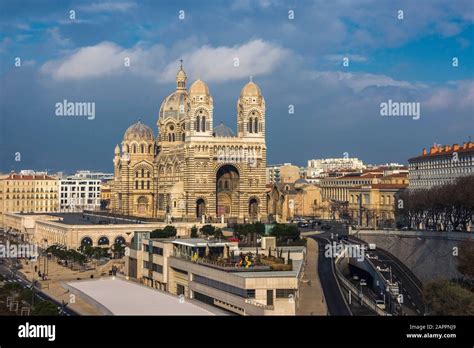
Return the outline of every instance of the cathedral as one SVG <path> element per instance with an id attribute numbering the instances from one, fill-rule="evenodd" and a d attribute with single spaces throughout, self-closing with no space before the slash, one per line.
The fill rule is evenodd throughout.
<path id="1" fill-rule="evenodd" d="M 121 146 L 115 146 L 114 167 L 114 179 L 112 184 L 111 205 L 112 212 L 121 214 L 177 221 L 222 221 L 258 221 L 266 218 L 265 172 L 266 164 L 265 121 L 265 101 L 259 87 L 251 80 L 242 88 L 236 105 L 237 133 L 223 124 L 214 125 L 213 109 L 213 98 L 206 83 L 198 79 L 187 90 L 187 76 L 181 64 L 176 76 L 176 90 L 164 99 L 160 107 L 157 123 L 158 130 L 156 138 L 152 129 L 139 121 L 128 128 L 125 132 Z"/>

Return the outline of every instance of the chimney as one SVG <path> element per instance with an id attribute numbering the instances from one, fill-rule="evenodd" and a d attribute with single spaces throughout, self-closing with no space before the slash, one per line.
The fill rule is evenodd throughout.
<path id="1" fill-rule="evenodd" d="M 459 145 L 457 144 L 453 144 L 453 151 L 458 151 L 459 149 Z"/>
<path id="2" fill-rule="evenodd" d="M 438 152 L 437 149 L 438 148 L 434 146 L 430 148 L 430 154 L 434 154 Z"/>
<path id="3" fill-rule="evenodd" d="M 426 148 L 423 148 L 423 156 L 427 155 L 427 151 Z"/>

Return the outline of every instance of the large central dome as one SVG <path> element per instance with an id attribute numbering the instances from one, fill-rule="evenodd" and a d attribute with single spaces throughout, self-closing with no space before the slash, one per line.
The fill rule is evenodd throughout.
<path id="1" fill-rule="evenodd" d="M 160 108 L 159 117 L 164 120 L 170 117 L 179 120 L 184 118 L 188 109 L 188 104 L 189 98 L 187 90 L 178 90 L 173 93 L 164 99 L 162 103 Z"/>

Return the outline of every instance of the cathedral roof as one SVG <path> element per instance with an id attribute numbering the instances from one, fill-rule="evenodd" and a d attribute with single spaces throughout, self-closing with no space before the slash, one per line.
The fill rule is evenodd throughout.
<path id="1" fill-rule="evenodd" d="M 159 119 L 165 119 L 171 117 L 177 120 L 183 119 L 186 115 L 188 100 L 188 93 L 186 89 L 187 76 L 183 68 L 181 59 L 181 64 L 176 76 L 176 80 L 177 86 L 176 91 L 171 94 L 164 99 L 160 107 L 159 115 Z"/>
<path id="2" fill-rule="evenodd" d="M 169 117 L 175 118 L 176 120 L 184 118 L 186 114 L 188 99 L 188 92 L 185 90 L 177 90 L 171 94 L 164 99 L 160 107 L 159 116 L 161 119 L 165 119 Z"/>
<path id="3" fill-rule="evenodd" d="M 150 141 L 154 141 L 154 135 L 152 129 L 139 121 L 138 122 L 130 126 L 126 131 L 124 135 L 124 141 L 130 141 L 134 140 L 139 141 L 143 140 Z"/>
<path id="4" fill-rule="evenodd" d="M 233 137 L 235 136 L 234 133 L 231 128 L 227 126 L 222 122 L 221 122 L 218 126 L 214 127 L 213 132 L 214 136 L 223 137 Z"/>
<path id="5" fill-rule="evenodd" d="M 243 97 L 258 97 L 262 96 L 262 94 L 260 88 L 252 81 L 250 81 L 242 88 L 240 96 Z"/>
<path id="6" fill-rule="evenodd" d="M 203 81 L 199 79 L 192 84 L 189 90 L 189 93 L 192 94 L 202 94 L 209 95 L 209 89 L 206 83 Z"/>

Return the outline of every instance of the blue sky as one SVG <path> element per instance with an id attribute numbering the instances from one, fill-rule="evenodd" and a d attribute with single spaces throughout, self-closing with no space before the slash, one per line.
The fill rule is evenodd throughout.
<path id="1" fill-rule="evenodd" d="M 403 162 L 433 143 L 461 143 L 474 134 L 474 1 L 454 0 L 448 1 L 424 0 L 240 1 L 14 1 L 0 0 L 0 136 L 1 154 L 0 171 L 31 169 L 71 172 L 80 169 L 112 171 L 113 151 L 128 126 L 140 119 L 156 131 L 157 115 L 162 99 L 174 90 L 174 76 L 181 57 L 191 83 L 198 76 L 208 83 L 214 100 L 214 123 L 223 122 L 236 129 L 236 103 L 240 90 L 252 75 L 261 88 L 266 99 L 267 163 L 291 162 L 302 165 L 311 158 L 340 157 L 346 152 L 369 163 Z M 96 103 L 95 120 L 55 116 L 55 104 L 63 100 Z M 389 99 L 402 102 L 420 102 L 421 119 L 380 116 L 380 103 Z M 131 67 L 123 67 L 124 57 L 130 57 Z M 453 56 L 459 59 L 459 67 L 452 67 Z M 349 57 L 349 67 L 342 66 L 343 57 Z M 239 57 L 240 67 L 233 67 L 234 57 Z M 289 104 L 294 105 L 295 114 L 288 114 Z M 294 10 L 294 19 L 288 19 L 288 10 Z M 15 67 L 16 57 L 21 58 L 21 67 Z M 403 20 L 397 18 L 399 9 L 403 11 Z M 16 152 L 21 153 L 21 161 L 15 161 Z M 75 20 L 70 19 L 70 10 L 75 11 Z M 179 11 L 184 11 L 185 19 L 179 19 Z"/>

